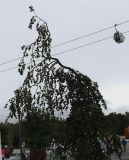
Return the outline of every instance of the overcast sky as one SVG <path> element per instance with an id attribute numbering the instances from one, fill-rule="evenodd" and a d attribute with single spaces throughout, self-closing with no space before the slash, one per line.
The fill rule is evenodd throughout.
<path id="1" fill-rule="evenodd" d="M 105 28 L 112 26 L 117 23 L 117 24 L 129 20 L 129 0 L 81 0 L 24 0 L 20 1 L 16 0 L 6 0 L 2 1 L 1 0 L 0 9 L 0 64 L 9 60 L 22 56 L 21 46 L 30 42 L 33 42 L 36 37 L 35 31 L 31 31 L 27 28 L 31 14 L 28 9 L 29 5 L 33 5 L 38 15 L 48 23 L 52 38 L 52 46 L 96 31 Z M 63 54 L 58 57 L 62 63 L 75 69 L 90 77 L 94 81 L 98 83 L 99 89 L 104 97 L 105 100 L 108 101 L 108 110 L 104 113 L 117 112 L 125 113 L 124 112 L 129 110 L 129 42 L 129 33 L 125 35 L 125 42 L 121 44 L 116 44 L 112 38 L 105 41 Z M 17 66 L 19 61 L 14 61 L 16 62 L 0 66 L 0 119 L 5 119 L 6 112 L 3 108 L 4 104 L 13 96 L 13 91 L 18 88 L 23 81 L 23 77 L 19 75 L 16 69 L 5 72 L 1 72 L 6 69 Z M 111 29 L 82 39 L 66 45 L 55 48 L 52 50 L 52 54 L 54 54 L 92 42 L 114 35 L 115 28 Z M 117 27 L 118 30 L 122 32 L 129 31 L 129 23 L 126 23 Z"/>

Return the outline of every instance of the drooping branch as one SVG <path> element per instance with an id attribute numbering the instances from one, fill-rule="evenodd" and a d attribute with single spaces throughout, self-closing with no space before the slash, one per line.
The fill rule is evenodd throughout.
<path id="1" fill-rule="evenodd" d="M 26 45 L 22 46 L 23 53 L 23 57 L 20 62 L 18 71 L 22 75 L 27 68 L 27 75 L 22 86 L 21 85 L 21 90 L 25 90 L 26 88 L 31 92 L 32 96 L 32 101 L 31 105 L 34 107 L 45 109 L 47 111 L 51 112 L 53 115 L 55 110 L 61 110 L 62 113 L 64 109 L 66 109 L 70 106 L 72 106 L 73 102 L 74 101 L 80 98 L 85 100 L 86 101 L 90 102 L 90 101 L 101 104 L 99 107 L 101 108 L 101 105 L 106 108 L 106 104 L 98 90 L 98 88 L 97 84 L 90 80 L 90 78 L 71 68 L 67 66 L 65 66 L 56 58 L 51 56 L 51 39 L 49 30 L 46 22 L 39 18 L 35 12 L 32 6 L 30 8 L 31 12 L 34 12 L 34 16 L 31 19 L 29 26 L 31 30 L 34 24 L 35 24 L 37 30 L 38 36 L 38 37 L 35 42 L 31 43 L 30 45 Z M 28 56 L 30 56 L 30 63 L 26 64 L 25 60 L 29 58 Z M 95 96 L 97 101 L 94 100 Z M 78 93 L 82 91 L 82 94 Z"/>

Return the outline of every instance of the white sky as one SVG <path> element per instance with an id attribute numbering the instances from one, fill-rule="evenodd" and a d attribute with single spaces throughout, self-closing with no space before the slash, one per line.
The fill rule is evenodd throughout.
<path id="1" fill-rule="evenodd" d="M 5 0 L 1 1 L 0 10 L 0 22 L 1 20 L 0 29 L 0 63 L 22 56 L 21 45 L 27 44 L 35 39 L 35 32 L 31 31 L 27 28 L 31 15 L 28 9 L 29 5 L 33 5 L 38 15 L 47 22 L 53 39 L 52 45 L 58 44 L 71 39 L 76 38 L 113 25 L 116 23 L 121 23 L 121 22 L 129 20 L 129 0 L 107 0 L 109 1 L 103 0 L 27 0 L 29 1 L 24 0 L 20 1 L 16 0 Z M 58 57 L 62 63 L 75 69 L 80 71 L 88 76 L 99 84 L 99 88 L 106 101 L 108 101 L 108 109 L 105 113 L 114 112 L 119 112 L 124 113 L 125 111 L 129 111 L 129 74 L 128 70 L 129 66 L 128 60 L 129 62 L 129 33 L 125 35 L 125 42 L 121 44 L 117 44 L 111 39 L 83 48 L 58 56 Z M 0 119 L 4 120 L 7 111 L 3 109 L 4 104 L 13 96 L 13 91 L 23 82 L 23 77 L 18 74 L 17 69 L 6 72 L 0 73 Z M 109 36 L 113 36 L 115 29 L 113 29 L 94 35 L 66 45 L 55 48 L 52 50 L 52 54 L 58 53 L 65 50 L 72 48 L 98 40 Z M 0 71 L 4 70 L 8 68 L 17 66 L 19 61 L 16 61 L 11 64 L 0 66 Z M 129 23 L 127 23 L 116 28 L 122 32 L 129 30 Z"/>

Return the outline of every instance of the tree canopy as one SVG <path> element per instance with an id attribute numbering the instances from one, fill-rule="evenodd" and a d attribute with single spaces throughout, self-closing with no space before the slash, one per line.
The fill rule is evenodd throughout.
<path id="1" fill-rule="evenodd" d="M 11 99 L 6 107 L 9 106 L 10 113 L 8 118 L 21 116 L 22 117 L 26 115 L 31 114 L 32 110 L 35 110 L 43 112 L 47 114 L 51 117 L 55 117 L 55 113 L 59 112 L 63 115 L 64 111 L 70 108 L 70 114 L 66 120 L 65 127 L 65 138 L 60 141 L 65 147 L 65 149 L 70 151 L 75 159 L 82 159 L 82 160 L 86 158 L 90 160 L 98 159 L 102 158 L 103 154 L 101 147 L 97 139 L 98 137 L 102 138 L 103 129 L 103 125 L 104 115 L 102 111 L 103 108 L 106 108 L 106 104 L 100 92 L 99 92 L 97 83 L 92 81 L 89 77 L 77 71 L 70 67 L 63 65 L 60 60 L 56 58 L 51 55 L 51 41 L 52 43 L 51 35 L 46 22 L 37 16 L 32 6 L 30 6 L 30 10 L 33 14 L 28 27 L 32 30 L 35 25 L 37 32 L 37 37 L 35 41 L 30 44 L 21 47 L 23 51 L 23 56 L 20 61 L 18 70 L 21 75 L 26 74 L 24 81 L 20 88 L 15 91 L 15 96 Z M 57 139 L 56 139 L 58 144 L 58 137 Z"/>

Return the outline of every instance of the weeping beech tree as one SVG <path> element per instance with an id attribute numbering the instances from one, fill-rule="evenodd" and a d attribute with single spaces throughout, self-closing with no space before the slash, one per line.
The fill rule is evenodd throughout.
<path id="1" fill-rule="evenodd" d="M 64 146 L 65 150 L 70 152 L 75 159 L 80 160 L 86 159 L 89 160 L 97 160 L 103 159 L 104 154 L 103 153 L 100 144 L 97 139 L 102 138 L 103 126 L 104 115 L 101 108 L 106 108 L 106 104 L 100 92 L 99 92 L 97 83 L 92 81 L 90 78 L 68 66 L 64 66 L 59 60 L 51 55 L 51 41 L 52 43 L 51 35 L 46 22 L 37 16 L 32 6 L 30 6 L 30 11 L 34 14 L 30 21 L 29 28 L 33 30 L 33 25 L 37 31 L 37 39 L 32 43 L 21 47 L 23 51 L 23 56 L 20 61 L 18 70 L 20 75 L 27 74 L 22 85 L 19 89 L 15 91 L 15 97 L 9 100 L 9 107 L 10 113 L 8 118 L 12 117 L 16 117 L 16 119 L 18 115 L 24 116 L 34 109 L 40 110 L 43 112 L 48 113 L 51 117 L 55 116 L 55 112 L 60 112 L 63 114 L 68 109 L 70 109 L 70 114 L 66 120 L 65 127 L 65 136 L 60 143 Z M 55 140 L 56 145 L 58 142 L 58 137 Z"/>

